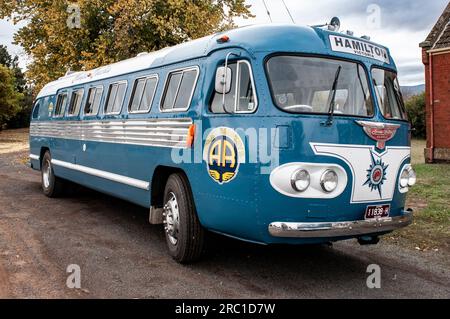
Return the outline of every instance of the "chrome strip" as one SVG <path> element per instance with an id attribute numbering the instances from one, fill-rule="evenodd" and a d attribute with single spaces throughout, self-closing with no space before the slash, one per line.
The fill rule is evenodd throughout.
<path id="1" fill-rule="evenodd" d="M 116 174 L 96 169 L 76 164 L 69 163 L 61 160 L 52 159 L 51 162 L 54 165 L 74 170 L 91 175 L 127 185 L 145 190 L 150 190 L 150 183 L 140 180 L 121 175 Z"/>
<path id="2" fill-rule="evenodd" d="M 378 233 L 395 230 L 411 224 L 413 217 L 412 211 L 404 211 L 401 216 L 382 218 L 371 220 L 364 220 L 340 222 L 297 223 L 295 222 L 273 222 L 268 227 L 269 232 L 272 236 L 277 237 L 304 238 L 336 237 L 345 236 L 353 236 Z"/>
<path id="3" fill-rule="evenodd" d="M 78 140 L 138 145 L 177 148 L 187 148 L 186 143 L 189 127 L 194 122 L 189 118 L 183 119 L 167 119 L 127 120 L 84 121 L 58 121 L 32 122 L 30 126 L 30 136 L 37 136 Z"/>
<path id="4" fill-rule="evenodd" d="M 30 154 L 29 157 L 30 159 L 35 160 L 40 160 L 40 156 L 34 154 Z"/>

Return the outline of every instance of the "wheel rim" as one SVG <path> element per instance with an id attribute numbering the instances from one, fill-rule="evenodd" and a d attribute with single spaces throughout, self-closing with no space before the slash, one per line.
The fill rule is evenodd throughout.
<path id="1" fill-rule="evenodd" d="M 172 244 L 176 245 L 178 241 L 179 227 L 179 207 L 176 196 L 173 192 L 169 192 L 169 198 L 167 202 L 164 207 L 164 211 L 163 213 L 165 229 L 167 236 Z"/>
<path id="2" fill-rule="evenodd" d="M 46 189 L 49 188 L 50 184 L 51 168 L 50 161 L 48 160 L 47 159 L 44 163 L 44 168 L 43 166 L 42 172 L 43 184 Z"/>

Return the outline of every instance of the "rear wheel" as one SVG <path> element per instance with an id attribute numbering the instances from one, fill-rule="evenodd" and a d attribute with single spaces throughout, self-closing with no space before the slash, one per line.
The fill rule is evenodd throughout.
<path id="1" fill-rule="evenodd" d="M 48 150 L 44 155 L 42 160 L 41 171 L 42 188 L 45 195 L 51 198 L 60 196 L 62 193 L 64 184 L 64 180 L 56 176 L 55 176 L 53 168 L 51 161 L 51 156 Z"/>
<path id="2" fill-rule="evenodd" d="M 172 174 L 169 178 L 166 184 L 164 196 L 164 205 L 163 220 L 165 231 L 166 240 L 170 254 L 178 263 L 187 263 L 195 261 L 199 259 L 203 253 L 205 232 L 198 219 L 190 188 L 187 180 L 185 176 L 181 174 Z"/>

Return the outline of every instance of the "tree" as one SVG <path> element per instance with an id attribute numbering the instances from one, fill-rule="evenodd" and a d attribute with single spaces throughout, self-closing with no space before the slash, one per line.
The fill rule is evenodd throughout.
<path id="1" fill-rule="evenodd" d="M 21 110 L 21 101 L 23 98 L 23 94 L 18 92 L 17 93 L 15 79 L 12 70 L 5 66 L 0 65 L 0 130 L 5 127 L 8 121 L 16 114 Z"/>
<path id="2" fill-rule="evenodd" d="M 13 71 L 15 79 L 16 87 L 17 91 L 21 92 L 22 93 L 27 89 L 26 86 L 26 82 L 25 77 L 20 67 L 19 66 L 19 58 L 16 56 L 12 57 L 9 53 L 6 46 L 2 45 L 0 45 L 0 64 L 5 66 L 9 68 Z"/>
<path id="3" fill-rule="evenodd" d="M 410 97 L 405 103 L 405 105 L 413 130 L 412 135 L 417 138 L 426 138 L 426 126 L 425 103 L 425 93 L 424 93 Z"/>
<path id="4" fill-rule="evenodd" d="M 233 18 L 237 16 L 250 17 L 249 6 L 245 6 L 245 0 L 81 0 L 68 2 L 63 0 L 24 0 L 18 1 L 0 0 L 0 18 L 11 18 L 15 22 L 26 21 L 27 25 L 21 28 L 15 35 L 15 40 L 32 59 L 28 69 L 27 76 L 35 85 L 37 91 L 45 84 L 61 76 L 69 69 L 74 71 L 90 69 L 134 56 L 139 52 L 152 51 L 210 34 L 233 26 Z M 71 28 L 77 25 L 79 11 L 80 28 Z"/>

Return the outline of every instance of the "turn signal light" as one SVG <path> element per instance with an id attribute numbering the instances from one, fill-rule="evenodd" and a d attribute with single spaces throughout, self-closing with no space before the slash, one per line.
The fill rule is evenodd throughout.
<path id="1" fill-rule="evenodd" d="M 196 127 L 195 124 L 191 124 L 189 127 L 187 137 L 186 143 L 188 148 L 192 147 L 194 142 L 195 132 Z"/>

